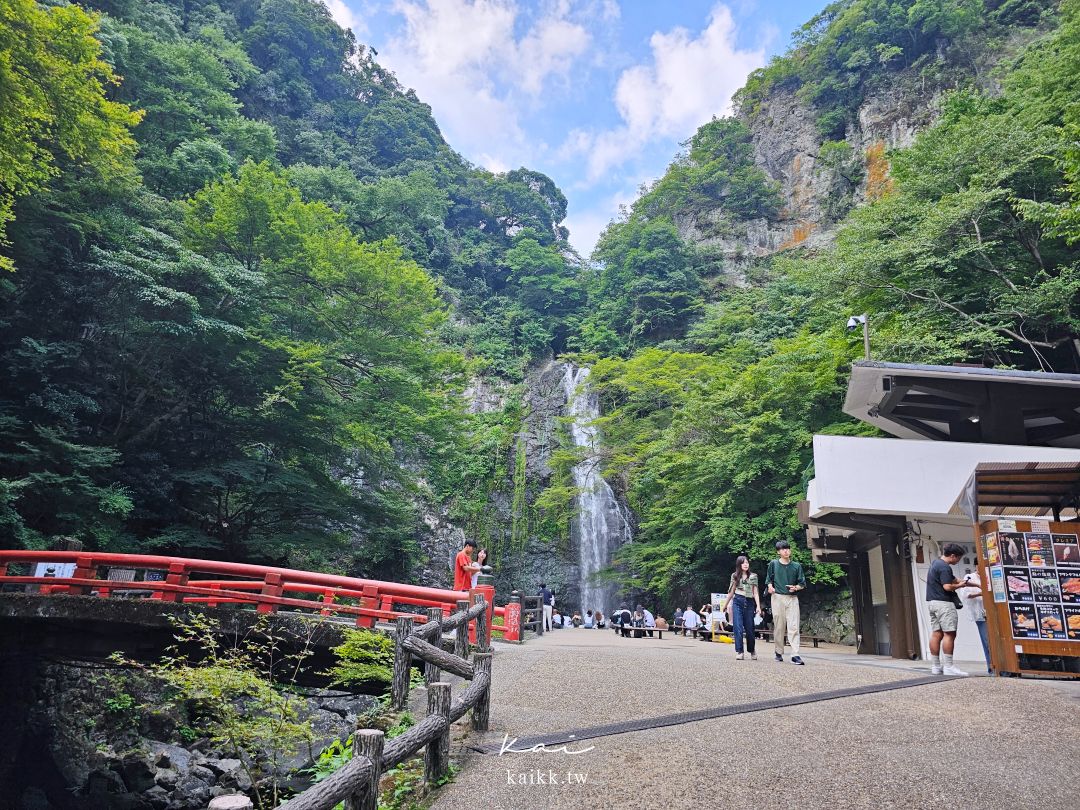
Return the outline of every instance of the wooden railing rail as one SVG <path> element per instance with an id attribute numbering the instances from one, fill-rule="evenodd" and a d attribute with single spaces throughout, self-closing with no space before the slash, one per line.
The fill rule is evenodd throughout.
<path id="1" fill-rule="evenodd" d="M 492 652 L 487 647 L 475 651 L 471 662 L 466 658 L 450 653 L 427 641 L 441 628 L 454 627 L 459 637 L 464 638 L 469 622 L 475 619 L 479 624 L 488 614 L 489 606 L 480 593 L 471 608 L 462 600 L 462 609 L 443 620 L 435 619 L 413 630 L 411 617 L 399 617 L 396 624 L 394 680 L 392 689 L 393 703 L 400 708 L 407 702 L 409 657 L 415 656 L 428 664 L 471 679 L 470 685 L 451 704 L 451 685 L 439 680 L 428 684 L 427 716 L 395 740 L 384 741 L 382 731 L 358 728 L 353 737 L 353 760 L 333 774 L 280 806 L 279 810 L 330 810 L 342 801 L 348 810 L 371 810 L 377 806 L 378 782 L 382 774 L 425 749 L 425 778 L 429 783 L 444 777 L 449 769 L 449 745 L 450 725 L 472 711 L 471 728 L 485 732 L 489 726 Z M 476 638 L 484 640 L 485 636 L 478 628 Z M 402 670 L 406 674 L 399 684 L 398 674 Z"/>

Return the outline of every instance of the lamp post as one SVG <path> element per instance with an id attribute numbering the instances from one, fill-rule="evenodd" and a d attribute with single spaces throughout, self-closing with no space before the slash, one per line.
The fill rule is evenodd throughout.
<path id="1" fill-rule="evenodd" d="M 852 316 L 848 319 L 847 326 L 849 331 L 854 330 L 858 325 L 862 325 L 864 345 L 864 352 L 865 360 L 871 360 L 870 347 L 868 317 L 866 313 L 860 315 Z"/>

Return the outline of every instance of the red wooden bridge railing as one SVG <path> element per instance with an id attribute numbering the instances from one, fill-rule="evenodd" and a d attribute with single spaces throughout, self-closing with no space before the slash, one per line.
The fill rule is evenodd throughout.
<path id="1" fill-rule="evenodd" d="M 266 566 L 152 555 L 73 551 L 0 550 L 0 591 L 6 586 L 37 586 L 38 594 L 68 594 L 109 598 L 117 591 L 168 602 L 202 604 L 213 607 L 228 604 L 254 608 L 258 612 L 273 613 L 281 609 L 354 617 L 357 627 L 372 627 L 379 621 L 393 621 L 399 616 L 410 616 L 419 623 L 427 620 L 416 608 L 439 607 L 446 617 L 456 610 L 458 600 L 472 601 L 474 593 L 482 593 L 489 607 L 494 603 L 494 587 L 484 585 L 466 592 Z M 487 632 L 502 632 L 507 640 L 518 641 L 517 634 L 493 623 L 493 617 L 504 617 L 504 608 L 491 607 L 488 612 Z M 70 576 L 40 576 L 32 573 L 39 564 L 75 566 Z M 475 623 L 470 626 L 470 640 L 475 642 Z M 12 569 L 26 568 L 28 573 L 14 573 Z M 143 572 L 143 579 L 134 579 L 139 571 Z"/>

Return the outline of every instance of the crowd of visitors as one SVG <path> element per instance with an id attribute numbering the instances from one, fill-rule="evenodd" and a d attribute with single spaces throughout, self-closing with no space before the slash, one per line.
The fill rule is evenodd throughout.
<path id="1" fill-rule="evenodd" d="M 731 635 L 737 660 L 756 659 L 756 633 L 768 630 L 758 575 L 752 572 L 748 556 L 742 555 L 737 558 L 726 592 L 713 594 L 713 598 L 695 611 L 692 603 L 676 608 L 670 626 L 664 617 L 656 615 L 641 603 L 632 610 L 626 603 L 622 604 L 606 618 L 601 611 L 589 609 L 584 612 L 562 613 L 555 607 L 554 595 L 545 583 L 540 583 L 539 593 L 544 609 L 545 630 L 568 627 L 590 629 L 610 627 L 624 637 L 652 637 L 657 629 L 671 630 L 678 634 L 710 639 L 717 635 Z M 804 665 L 800 652 L 800 614 L 798 593 L 806 587 L 805 574 L 801 564 L 791 559 L 791 547 L 786 541 L 776 543 L 777 557 L 769 563 L 765 580 L 765 589 L 771 598 L 775 660 L 781 663 L 784 659 L 785 635 L 792 650 L 792 664 Z"/>

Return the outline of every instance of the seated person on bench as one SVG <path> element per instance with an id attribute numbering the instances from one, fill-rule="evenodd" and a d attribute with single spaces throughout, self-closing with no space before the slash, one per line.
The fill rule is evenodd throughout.
<path id="1" fill-rule="evenodd" d="M 611 616 L 611 623 L 616 632 L 625 637 L 630 637 L 629 627 L 631 626 L 632 618 L 630 611 L 623 605 Z"/>
<path id="2" fill-rule="evenodd" d="M 703 627 L 701 631 L 701 636 L 703 640 L 711 640 L 714 633 L 720 632 L 723 628 L 725 624 L 725 614 L 721 609 L 720 605 L 714 604 L 710 606 L 702 606 L 709 608 L 709 611 L 704 617 Z"/>
<path id="3" fill-rule="evenodd" d="M 638 605 L 637 610 L 642 614 L 643 620 L 643 626 L 647 628 L 656 628 L 655 619 L 652 613 L 641 605 Z M 653 633 L 650 629 L 647 633 L 651 638 Z"/>
<path id="4" fill-rule="evenodd" d="M 685 611 L 682 615 L 682 635 L 686 635 L 687 630 L 691 631 L 691 635 L 696 635 L 696 630 L 701 624 L 701 617 L 688 605 Z"/>

